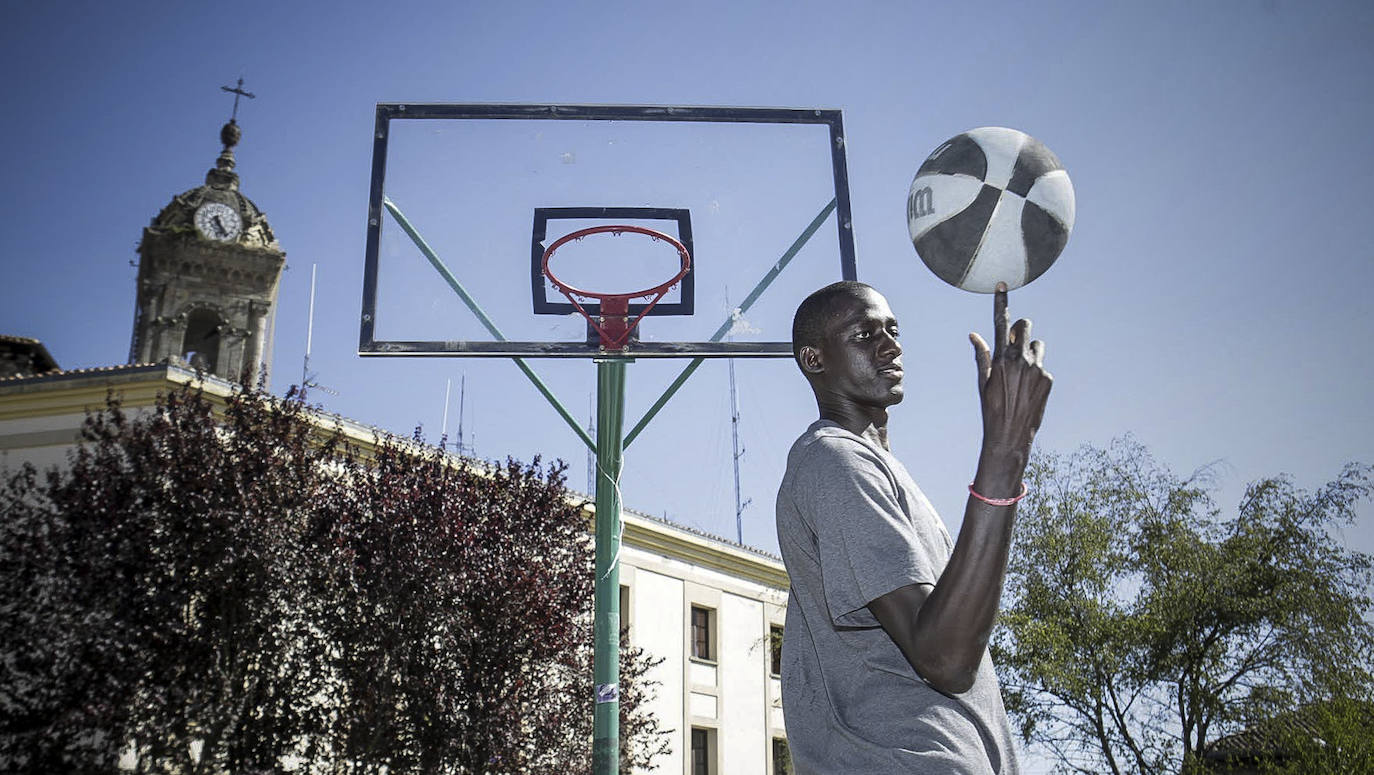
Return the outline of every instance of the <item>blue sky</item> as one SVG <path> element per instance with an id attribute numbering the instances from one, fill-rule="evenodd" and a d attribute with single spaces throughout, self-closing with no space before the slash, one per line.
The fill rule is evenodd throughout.
<path id="1" fill-rule="evenodd" d="M 957 527 L 979 440 L 969 330 L 989 330 L 990 300 L 944 286 L 915 259 L 903 224 L 906 190 L 919 162 L 945 138 L 978 125 L 1014 126 L 1041 139 L 1063 159 L 1077 191 L 1077 226 L 1060 262 L 1036 283 L 1012 294 L 1012 312 L 1033 318 L 1056 383 L 1038 445 L 1062 451 L 1132 432 L 1179 473 L 1223 460 L 1219 504 L 1231 509 L 1247 481 L 1284 471 L 1308 488 L 1324 483 L 1349 460 L 1374 461 L 1368 290 L 1374 277 L 1367 227 L 1374 160 L 1366 142 L 1374 99 L 1374 9 L 1358 3 L 1261 2 L 1163 3 L 504 3 L 31 3 L 9 7 L 0 54 L 4 67 L 0 205 L 8 217 L 0 238 L 0 332 L 41 338 L 65 368 L 124 362 L 133 318 L 135 245 L 143 227 L 177 193 L 201 184 L 232 102 L 219 88 L 242 75 L 257 97 L 240 108 L 242 190 L 265 211 L 288 257 L 276 330 L 275 390 L 299 378 L 311 264 L 320 269 L 312 367 L 339 396 L 317 396 L 333 411 L 403 433 L 420 424 L 437 438 L 446 379 L 467 376 L 466 432 L 482 457 L 565 458 L 573 486 L 585 486 L 585 451 L 511 364 L 503 362 L 362 360 L 355 355 L 374 103 L 381 102 L 640 103 L 836 107 L 845 111 L 859 276 L 887 293 L 904 327 L 909 397 L 892 415 L 893 446 L 950 524 Z M 625 505 L 729 537 L 735 534 L 726 372 L 708 364 L 626 454 Z M 787 361 L 739 364 L 746 542 L 776 552 L 771 504 L 788 444 L 815 415 L 807 389 Z M 540 364 L 539 368 L 573 410 L 583 414 L 596 381 L 590 363 Z M 672 373 L 639 362 L 629 369 L 629 416 L 638 417 Z M 1349 542 L 1374 550 L 1374 511 L 1367 507 Z"/>

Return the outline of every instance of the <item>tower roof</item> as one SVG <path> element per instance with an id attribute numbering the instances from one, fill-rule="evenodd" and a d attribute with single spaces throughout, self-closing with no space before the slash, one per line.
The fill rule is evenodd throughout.
<path id="1" fill-rule="evenodd" d="M 242 220 L 242 230 L 233 243 L 240 246 L 253 247 L 277 251 L 281 250 L 263 212 L 248 198 L 239 191 L 239 177 L 235 170 L 234 148 L 243 135 L 234 118 L 220 129 L 220 140 L 223 146 L 214 166 L 207 171 L 204 184 L 176 195 L 153 219 L 147 230 L 156 233 L 194 232 L 194 220 L 197 210 L 206 203 L 217 202 L 235 209 Z"/>

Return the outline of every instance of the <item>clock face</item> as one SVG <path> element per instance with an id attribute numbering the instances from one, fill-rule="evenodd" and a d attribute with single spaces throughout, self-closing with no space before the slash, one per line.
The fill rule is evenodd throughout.
<path id="1" fill-rule="evenodd" d="M 234 239 L 240 234 L 242 226 L 241 218 L 236 210 L 222 203 L 213 202 L 204 204 L 196 211 L 194 219 L 195 224 L 200 233 L 207 238 L 219 241 L 229 241 Z"/>

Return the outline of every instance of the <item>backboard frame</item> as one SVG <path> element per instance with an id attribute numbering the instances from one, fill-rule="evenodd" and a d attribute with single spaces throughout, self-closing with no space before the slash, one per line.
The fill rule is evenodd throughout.
<path id="1" fill-rule="evenodd" d="M 380 340 L 376 338 L 379 259 L 386 198 L 385 191 L 388 146 L 392 121 L 411 119 L 478 119 L 687 122 L 825 125 L 828 129 L 834 192 L 833 213 L 837 230 L 841 280 L 857 279 L 843 118 L 840 109 L 638 105 L 582 105 L 470 103 L 377 103 L 376 110 L 358 355 L 362 356 L 620 358 L 792 357 L 791 342 L 637 342 L 626 352 L 597 352 L 584 342 L 439 340 Z"/>

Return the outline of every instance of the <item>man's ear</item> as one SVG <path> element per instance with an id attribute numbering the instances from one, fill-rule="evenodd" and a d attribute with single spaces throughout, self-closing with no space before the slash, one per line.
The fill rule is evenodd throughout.
<path id="1" fill-rule="evenodd" d="M 800 348 L 798 359 L 800 365 L 803 371 L 808 374 L 818 374 L 824 371 L 823 360 L 819 348 L 808 345 Z"/>

